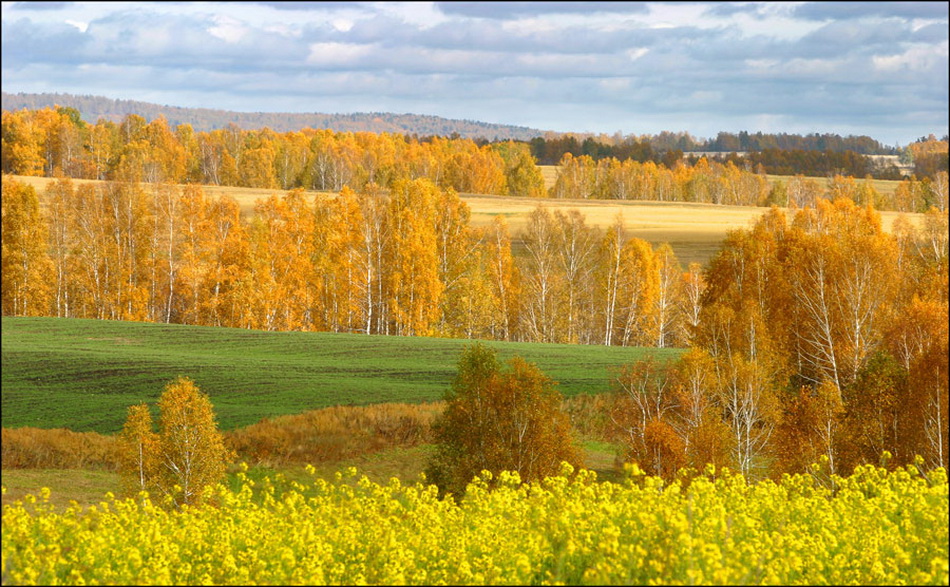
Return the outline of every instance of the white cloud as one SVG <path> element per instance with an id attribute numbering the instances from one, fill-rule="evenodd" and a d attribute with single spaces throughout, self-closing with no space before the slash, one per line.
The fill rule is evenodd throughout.
<path id="1" fill-rule="evenodd" d="M 788 61 L 783 67 L 784 72 L 791 75 L 805 79 L 826 79 L 829 81 L 837 81 L 834 76 L 843 71 L 843 65 L 847 62 L 843 59 L 808 59 L 796 58 Z"/>
<path id="2" fill-rule="evenodd" d="M 392 16 L 406 23 L 422 29 L 428 29 L 445 22 L 449 19 L 436 7 L 434 2 L 378 2 L 371 5 L 381 13 Z"/>
<path id="3" fill-rule="evenodd" d="M 944 42 L 936 46 L 914 46 L 899 54 L 887 55 L 876 55 L 872 57 L 872 62 L 877 70 L 884 73 L 903 72 L 928 72 L 940 67 L 944 67 L 948 61 L 948 43 Z"/>
<path id="4" fill-rule="evenodd" d="M 228 43 L 238 43 L 246 36 L 249 30 L 242 22 L 232 17 L 224 15 L 214 17 L 216 25 L 207 29 L 210 34 Z"/>
<path id="5" fill-rule="evenodd" d="M 624 53 L 629 60 L 634 61 L 638 60 L 649 52 L 649 49 L 640 47 L 642 48 L 628 49 Z"/>
<path id="6" fill-rule="evenodd" d="M 307 63 L 318 65 L 337 66 L 354 65 L 374 52 L 374 48 L 368 45 L 334 42 L 312 43 L 309 48 L 310 52 L 307 58 Z"/>
<path id="7" fill-rule="evenodd" d="M 331 23 L 336 30 L 342 32 L 347 32 L 351 30 L 355 24 L 353 20 L 345 18 L 332 19 Z"/>
<path id="8" fill-rule="evenodd" d="M 763 72 L 769 72 L 780 63 L 777 59 L 748 59 L 744 62 L 750 69 Z"/>
<path id="9" fill-rule="evenodd" d="M 65 23 L 75 27 L 81 32 L 85 33 L 87 31 L 89 24 L 88 22 L 84 22 L 69 20 L 68 19 L 64 21 Z"/>

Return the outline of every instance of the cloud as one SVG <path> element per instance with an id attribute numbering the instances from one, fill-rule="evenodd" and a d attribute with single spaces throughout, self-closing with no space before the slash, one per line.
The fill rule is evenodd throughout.
<path id="1" fill-rule="evenodd" d="M 216 24 L 212 27 L 205 29 L 212 35 L 228 43 L 238 43 L 243 37 L 247 35 L 249 29 L 239 21 L 228 16 L 219 16 L 214 18 Z"/>
<path id="2" fill-rule="evenodd" d="M 306 61 L 312 64 L 333 67 L 342 67 L 356 65 L 375 52 L 374 48 L 370 45 L 357 44 L 353 43 L 323 42 L 310 45 L 310 53 Z"/>
<path id="3" fill-rule="evenodd" d="M 800 18 L 815 20 L 833 20 L 856 19 L 871 17 L 895 17 L 907 19 L 939 19 L 946 20 L 948 16 L 948 2 L 899 2 L 806 2 L 794 8 L 794 15 Z"/>
<path id="4" fill-rule="evenodd" d="M 647 2 L 436 2 L 437 8 L 447 15 L 452 15 L 503 20 L 514 18 L 556 14 L 560 15 L 569 14 L 609 13 L 616 14 L 645 13 L 649 10 Z"/>
<path id="5" fill-rule="evenodd" d="M 905 72 L 918 73 L 929 73 L 945 66 L 948 60 L 948 46 L 945 41 L 942 45 L 934 46 L 918 46 L 912 47 L 901 53 L 890 55 L 873 56 L 872 60 L 875 68 L 879 71 L 889 74 Z"/>
<path id="6" fill-rule="evenodd" d="M 931 131 L 943 135 L 947 126 L 947 12 L 945 3 L 874 3 L 434 2 L 226 2 L 108 3 L 3 3 L 2 41 L 4 91 L 48 91 L 82 93 L 129 99 L 161 98 L 165 104 L 253 111 L 402 111 L 564 130 L 645 132 L 686 130 L 697 136 L 714 136 L 720 130 L 757 130 L 730 125 L 783 124 L 825 132 L 867 124 L 888 133 L 879 140 L 905 143 Z"/>
<path id="7" fill-rule="evenodd" d="M 19 10 L 36 11 L 60 10 L 73 5 L 76 3 L 70 2 L 48 2 L 38 1 L 36 2 L 16 2 L 10 3 L 12 8 Z"/>
<path id="8" fill-rule="evenodd" d="M 348 9 L 354 7 L 354 2 L 333 2 L 285 1 L 276 1 L 274 2 L 253 2 L 253 3 L 272 8 L 276 10 L 289 11 L 306 11 L 319 10 Z"/>
<path id="9" fill-rule="evenodd" d="M 3 21 L 0 27 L 0 48 L 2 46 L 4 74 L 8 68 L 15 70 L 25 68 L 37 63 L 68 63 L 74 61 L 76 52 L 81 52 L 90 39 L 79 28 L 65 22 L 52 25 L 43 25 L 28 19 L 21 19 L 14 24 Z"/>

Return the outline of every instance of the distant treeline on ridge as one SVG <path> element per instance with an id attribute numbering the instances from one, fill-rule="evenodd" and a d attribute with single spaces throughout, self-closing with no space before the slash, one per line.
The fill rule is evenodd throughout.
<path id="1" fill-rule="evenodd" d="M 174 107 L 145 102 L 86 95 L 80 96 L 65 93 L 13 94 L 2 92 L 2 110 L 38 109 L 57 106 L 76 108 L 86 122 L 94 123 L 102 118 L 119 124 L 127 114 L 136 114 L 150 121 L 163 115 L 172 128 L 187 123 L 197 132 L 226 128 L 233 124 L 245 130 L 268 128 L 279 133 L 311 128 L 350 132 L 397 133 L 419 137 L 436 136 L 480 139 L 485 142 L 510 140 L 532 142 L 534 154 L 541 164 L 557 164 L 566 151 L 576 156 L 586 154 L 597 160 L 600 155 L 624 159 L 625 151 L 632 151 L 630 158 L 638 159 L 636 152 L 644 145 L 659 153 L 670 151 L 693 152 L 754 152 L 774 150 L 829 151 L 835 153 L 850 151 L 863 155 L 899 155 L 901 150 L 896 146 L 887 146 L 868 136 L 841 136 L 830 133 L 802 135 L 782 133 L 719 132 L 715 138 L 704 139 L 693 137 L 687 132 L 662 132 L 656 135 L 609 135 L 577 132 L 563 133 L 526 127 L 446 118 L 421 114 L 367 113 L 344 114 L 239 112 L 216 109 Z M 537 147 L 538 141 L 549 143 L 547 149 Z"/>
<path id="2" fill-rule="evenodd" d="M 421 139 L 398 133 L 349 132 L 310 128 L 280 134 L 270 129 L 244 130 L 234 124 L 212 131 L 195 131 L 187 122 L 172 129 L 163 115 L 149 122 L 141 115 L 127 114 L 119 124 L 100 118 L 93 124 L 85 122 L 77 108 L 59 106 L 1 112 L 3 145 L 0 167 L 4 174 L 153 183 L 192 183 L 266 189 L 339 191 L 346 187 L 360 190 L 372 184 L 387 189 L 398 179 L 428 178 L 440 188 L 469 193 L 535 197 L 676 201 L 739 205 L 802 205 L 823 196 L 821 184 L 804 176 L 829 178 L 828 196 L 846 198 L 882 209 L 923 212 L 934 206 L 945 211 L 948 143 L 933 138 L 907 146 L 907 155 L 913 163 L 913 174 L 906 177 L 893 163 L 852 152 L 790 150 L 704 155 L 654 151 L 646 140 L 626 139 L 609 149 L 587 139 L 579 145 L 575 137 L 492 142 L 455 137 L 429 136 Z M 538 161 L 542 148 L 547 156 L 558 154 L 555 185 L 547 186 Z M 903 179 L 893 194 L 883 193 L 870 182 L 870 178 L 888 178 Z M 769 182 L 768 174 L 793 176 L 786 182 Z"/>
<path id="3" fill-rule="evenodd" d="M 345 114 L 239 112 L 216 109 L 174 107 L 139 101 L 114 99 L 98 96 L 51 93 L 35 94 L 19 93 L 14 95 L 4 92 L 2 98 L 2 110 L 39 109 L 57 106 L 76 108 L 87 123 L 96 123 L 100 118 L 119 123 L 129 114 L 137 114 L 150 122 L 160 116 L 164 116 L 172 128 L 182 124 L 190 124 L 196 132 L 224 129 L 233 124 L 245 130 L 268 128 L 279 133 L 297 131 L 305 128 L 330 129 L 341 132 L 383 132 L 423 136 L 457 136 L 463 138 L 482 138 L 490 140 L 515 140 L 524 141 L 543 135 L 544 131 L 525 127 L 445 118 L 430 115 L 383 113 L 378 112 Z"/>

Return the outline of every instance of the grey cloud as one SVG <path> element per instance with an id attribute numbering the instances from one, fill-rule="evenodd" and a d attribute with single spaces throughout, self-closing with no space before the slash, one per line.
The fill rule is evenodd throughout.
<path id="1" fill-rule="evenodd" d="M 39 1 L 35 2 L 15 2 L 11 4 L 11 7 L 17 10 L 33 10 L 37 11 L 58 10 L 69 7 L 75 4 L 74 2 L 48 2 Z"/>
<path id="2" fill-rule="evenodd" d="M 435 2 L 442 14 L 502 20 L 527 16 L 536 16 L 552 14 L 587 14 L 598 12 L 627 14 L 632 13 L 642 14 L 649 12 L 648 3 L 644 2 Z"/>
<path id="3" fill-rule="evenodd" d="M 267 6 L 278 10 L 295 11 L 322 10 L 353 9 L 355 5 L 364 4 L 359 2 L 341 2 L 291 1 L 287 2 L 276 1 L 272 2 L 252 2 L 256 4 Z M 244 4 L 244 2 L 235 2 L 235 4 Z"/>
<path id="4" fill-rule="evenodd" d="M 910 41 L 913 34 L 909 25 L 902 21 L 891 19 L 875 23 L 848 21 L 849 20 L 831 22 L 806 35 L 795 44 L 794 55 L 802 57 L 837 57 L 854 53 L 861 54 L 871 53 L 881 46 L 898 44 L 905 41 Z"/>
<path id="5" fill-rule="evenodd" d="M 731 17 L 740 14 L 746 14 L 755 17 L 760 17 L 764 16 L 761 3 L 740 4 L 729 2 L 715 2 L 713 3 L 708 3 L 705 9 L 705 13 L 711 16 L 726 17 Z"/>
<path id="6" fill-rule="evenodd" d="M 109 63 L 115 65 L 139 65 L 153 67 L 211 68 L 238 72 L 297 64 L 301 65 L 307 53 L 307 43 L 249 27 L 240 42 L 229 43 L 212 35 L 208 30 L 220 24 L 212 18 L 159 15 L 148 11 L 125 11 L 91 21 L 84 34 L 69 25 L 47 25 L 24 29 L 18 22 L 10 39 L 7 34 L 7 23 L 4 22 L 4 53 L 8 43 L 22 51 L 27 59 L 66 63 Z M 43 47 L 49 47 L 45 53 L 30 45 L 18 46 L 34 37 L 43 40 Z M 55 30 L 63 31 L 57 36 Z"/>
<path id="7" fill-rule="evenodd" d="M 947 40 L 950 32 L 946 23 L 941 24 L 935 23 L 920 28 L 911 34 L 911 38 L 914 42 L 933 43 L 937 43 Z"/>
<path id="8" fill-rule="evenodd" d="M 815 20 L 838 19 L 851 19 L 869 17 L 890 17 L 932 19 L 947 19 L 949 3 L 945 2 L 899 2 L 809 2 L 795 8 L 793 14 L 800 18 Z"/>
<path id="9" fill-rule="evenodd" d="M 634 47 L 649 47 L 657 45 L 695 42 L 711 37 L 714 33 L 686 27 L 668 29 L 630 28 L 603 31 L 580 26 L 566 26 L 556 30 L 515 30 L 503 29 L 493 22 L 480 20 L 444 23 L 425 29 L 419 29 L 386 16 L 379 15 L 372 18 L 357 21 L 349 31 L 331 33 L 328 40 L 368 44 L 377 43 L 387 47 L 415 46 L 436 49 L 469 49 L 504 52 L 544 52 L 564 54 L 612 53 Z"/>
<path id="10" fill-rule="evenodd" d="M 58 63 L 75 63 L 76 55 L 82 52 L 90 39 L 75 27 L 65 24 L 58 24 L 50 26 L 40 25 L 27 18 L 23 18 L 12 22 L 2 21 L 2 48 L 4 69 L 9 65 L 13 67 L 23 67 L 37 63 L 49 62 Z"/>

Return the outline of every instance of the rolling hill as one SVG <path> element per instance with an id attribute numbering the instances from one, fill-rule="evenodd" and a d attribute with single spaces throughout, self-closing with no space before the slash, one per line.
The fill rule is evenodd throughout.
<path id="1" fill-rule="evenodd" d="M 179 376 L 190 377 L 212 399 L 222 430 L 244 427 L 265 418 L 339 405 L 366 405 L 391 402 L 412 403 L 439 401 L 455 376 L 459 354 L 471 340 L 422 337 L 379 336 L 322 332 L 269 332 L 243 329 L 85 319 L 2 317 L 2 427 L 64 428 L 110 434 L 120 431 L 129 405 L 156 401 L 166 384 Z M 653 354 L 659 358 L 677 357 L 683 350 L 487 341 L 503 362 L 517 355 L 535 364 L 555 381 L 565 397 L 609 391 L 613 369 Z"/>
<path id="2" fill-rule="evenodd" d="M 428 136 L 432 135 L 449 136 L 456 134 L 461 138 L 496 140 L 527 140 L 546 134 L 541 130 L 525 127 L 466 120 L 449 119 L 431 115 L 384 113 L 356 113 L 350 114 L 238 112 L 214 109 L 177 107 L 138 101 L 114 99 L 98 96 L 51 93 L 36 94 L 24 93 L 11 94 L 2 92 L 2 110 L 39 109 L 57 106 L 76 108 L 86 122 L 94 123 L 101 118 L 118 123 L 128 114 L 140 115 L 149 121 L 163 115 L 172 127 L 187 123 L 197 131 L 208 131 L 226 127 L 232 123 L 245 130 L 267 127 L 278 133 L 296 131 L 307 127 L 317 129 L 329 128 L 339 132 L 364 132 Z"/>

